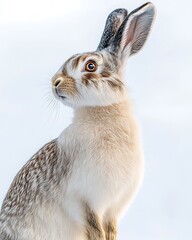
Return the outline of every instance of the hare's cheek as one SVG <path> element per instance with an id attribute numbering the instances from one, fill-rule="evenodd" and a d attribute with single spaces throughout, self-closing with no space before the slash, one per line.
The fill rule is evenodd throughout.
<path id="1" fill-rule="evenodd" d="M 112 79 L 108 79 L 106 82 L 110 90 L 116 92 L 123 92 L 124 88 L 124 84 L 118 79 L 114 78 Z"/>
<path id="2" fill-rule="evenodd" d="M 100 78 L 98 74 L 92 73 L 86 73 L 88 74 L 84 74 L 82 77 L 82 84 L 87 87 L 95 86 L 93 87 L 97 88 L 99 87 Z"/>
<path id="3" fill-rule="evenodd" d="M 78 89 L 77 89 L 75 80 L 72 78 L 69 78 L 65 79 L 61 85 L 60 84 L 59 90 L 65 94 L 67 94 L 69 96 L 73 96 L 73 97 L 77 95 L 78 95 Z"/>

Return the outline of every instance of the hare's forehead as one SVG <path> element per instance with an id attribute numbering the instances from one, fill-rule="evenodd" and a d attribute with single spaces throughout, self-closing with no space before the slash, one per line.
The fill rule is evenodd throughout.
<path id="1" fill-rule="evenodd" d="M 92 52 L 88 53 L 78 54 L 74 55 L 67 60 L 64 64 L 64 68 L 68 69 L 72 69 L 75 70 L 75 69 L 80 67 L 84 65 L 84 64 L 90 60 L 91 60 L 95 61 L 98 65 L 102 65 L 106 60 L 105 56 L 103 54 L 96 52 Z"/>

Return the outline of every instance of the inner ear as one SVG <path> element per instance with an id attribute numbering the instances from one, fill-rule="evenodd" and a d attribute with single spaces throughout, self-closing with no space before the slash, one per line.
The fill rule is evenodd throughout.
<path id="1" fill-rule="evenodd" d="M 124 21 L 117 32 L 109 48 L 109 50 L 115 53 L 122 59 L 123 59 L 138 52 L 143 46 L 147 39 L 152 25 L 155 14 L 155 9 L 152 3 L 146 3 L 129 14 Z"/>
<path id="2" fill-rule="evenodd" d="M 125 33 L 124 41 L 126 41 L 122 44 L 123 46 L 122 52 L 128 44 L 133 40 L 135 30 L 137 21 L 137 18 L 136 18 L 132 20 L 132 22 L 129 27 Z"/>

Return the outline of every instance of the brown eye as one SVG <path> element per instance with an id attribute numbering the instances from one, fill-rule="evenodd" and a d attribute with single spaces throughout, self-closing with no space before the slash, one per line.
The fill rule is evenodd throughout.
<path id="1" fill-rule="evenodd" d="M 89 72 L 93 72 L 96 71 L 97 67 L 97 64 L 93 61 L 88 61 L 85 66 L 85 70 Z"/>

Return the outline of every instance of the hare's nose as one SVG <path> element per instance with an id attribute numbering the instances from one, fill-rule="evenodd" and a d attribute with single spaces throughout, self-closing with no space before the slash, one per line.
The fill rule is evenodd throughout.
<path id="1" fill-rule="evenodd" d="M 58 78 L 53 81 L 53 85 L 55 88 L 59 87 L 60 83 L 61 85 L 62 79 L 60 78 Z"/>

